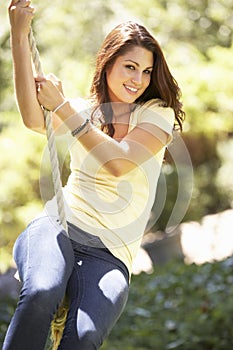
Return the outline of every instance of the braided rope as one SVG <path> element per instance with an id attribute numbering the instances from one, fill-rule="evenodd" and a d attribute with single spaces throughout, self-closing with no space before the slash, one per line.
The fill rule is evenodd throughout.
<path id="1" fill-rule="evenodd" d="M 58 157 L 56 146 L 55 138 L 53 129 L 51 117 L 52 113 L 45 109 L 43 111 L 45 120 L 47 137 L 51 166 L 53 183 L 54 187 L 54 191 L 56 196 L 58 211 L 61 223 L 68 236 L 67 224 L 65 214 L 65 210 L 64 199 L 62 190 L 62 186 L 59 166 Z M 41 76 L 44 76 L 43 72 L 39 54 L 34 37 L 33 32 L 31 27 L 29 34 L 29 43 L 31 51 L 32 59 L 36 73 Z"/>

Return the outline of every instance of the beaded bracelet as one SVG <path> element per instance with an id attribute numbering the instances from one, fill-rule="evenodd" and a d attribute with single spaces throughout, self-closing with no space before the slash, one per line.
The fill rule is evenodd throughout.
<path id="1" fill-rule="evenodd" d="M 55 113 L 63 106 L 69 101 L 67 100 L 65 100 L 60 104 L 53 110 L 51 111 L 54 113 Z"/>
<path id="2" fill-rule="evenodd" d="M 86 119 L 86 121 L 84 122 L 78 127 L 71 132 L 72 136 L 74 137 L 78 135 L 81 131 L 85 129 L 85 128 L 88 124 L 90 121 L 90 119 Z"/>

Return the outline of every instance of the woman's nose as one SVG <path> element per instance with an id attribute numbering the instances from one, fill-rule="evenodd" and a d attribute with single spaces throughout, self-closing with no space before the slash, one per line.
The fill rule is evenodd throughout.
<path id="1" fill-rule="evenodd" d="M 142 76 L 141 72 L 135 72 L 135 73 L 132 78 L 132 82 L 137 85 L 140 85 L 142 82 Z"/>

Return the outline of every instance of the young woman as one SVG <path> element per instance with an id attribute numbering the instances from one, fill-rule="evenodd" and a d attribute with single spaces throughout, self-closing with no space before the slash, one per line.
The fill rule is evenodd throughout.
<path id="1" fill-rule="evenodd" d="M 91 88 L 91 97 L 87 100 L 78 100 L 74 103 L 65 98 L 61 84 L 53 74 L 45 78 L 33 76 L 28 38 L 29 29 L 34 12 L 29 1 L 22 0 L 18 1 L 13 0 L 9 8 L 15 87 L 19 109 L 25 125 L 32 130 L 44 133 L 45 129 L 42 107 L 52 111 L 53 129 L 68 132 L 71 160 L 71 174 L 64 189 L 69 238 L 65 235 L 57 215 L 54 200 L 48 201 L 44 212 L 32 222 L 16 241 L 14 249 L 14 256 L 22 283 L 20 299 L 7 333 L 3 350 L 40 350 L 44 349 L 51 322 L 60 302 L 66 293 L 70 303 L 68 316 L 59 350 L 90 350 L 98 349 L 122 312 L 126 303 L 133 260 L 139 248 L 154 200 L 158 178 L 166 146 L 172 140 L 172 131 L 175 125 L 181 128 L 184 116 L 180 99 L 180 90 L 169 70 L 160 46 L 144 27 L 132 22 L 120 24 L 106 38 L 98 54 L 95 72 Z"/>

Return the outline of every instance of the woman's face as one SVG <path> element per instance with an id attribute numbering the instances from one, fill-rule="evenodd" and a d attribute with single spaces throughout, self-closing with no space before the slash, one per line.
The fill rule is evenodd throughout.
<path id="1" fill-rule="evenodd" d="M 150 83 L 152 68 L 153 70 L 153 53 L 145 48 L 138 46 L 134 46 L 128 51 L 123 55 L 118 57 L 115 61 L 113 65 L 106 71 L 106 75 L 109 95 L 111 102 L 116 102 L 133 103 L 136 99 L 140 97 L 146 89 Z"/>

